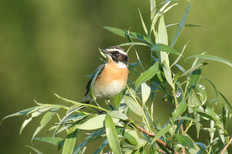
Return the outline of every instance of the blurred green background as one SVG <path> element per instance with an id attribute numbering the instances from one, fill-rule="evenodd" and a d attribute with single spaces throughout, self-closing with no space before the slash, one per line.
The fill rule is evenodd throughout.
<path id="1" fill-rule="evenodd" d="M 105 26 L 111 26 L 138 32 L 143 33 L 138 12 L 139 7 L 147 24 L 149 24 L 150 12 L 149 1 L 133 0 L 120 0 L 114 1 L 100 0 L 96 1 L 92 0 L 48 0 L 0 0 L 0 79 L 1 83 L 0 90 L 0 100 L 1 104 L 0 113 L 0 119 L 7 115 L 35 105 L 34 99 L 42 103 L 63 103 L 55 97 L 53 93 L 56 93 L 66 98 L 78 101 L 81 100 L 85 92 L 85 86 L 88 80 L 85 76 L 91 74 L 98 65 L 102 63 L 99 59 L 100 55 L 97 48 L 106 48 L 109 46 L 125 43 L 126 39 L 113 34 L 102 27 Z M 189 56 L 195 54 L 199 54 L 203 52 L 225 58 L 232 61 L 232 32 L 231 28 L 232 22 L 231 0 L 225 0 L 221 1 L 215 0 L 195 0 L 187 23 L 195 23 L 205 25 L 212 27 L 215 31 L 209 28 L 185 28 L 176 44 L 175 49 L 180 52 L 186 42 L 190 41 L 184 54 L 183 60 Z M 20 154 L 29 153 L 30 149 L 23 147 L 26 145 L 31 145 L 30 140 L 34 131 L 39 125 L 40 117 L 34 119 L 25 129 L 21 135 L 18 134 L 20 128 L 23 121 L 28 117 L 23 116 L 8 119 L 3 122 L 3 126 L 0 126 L 0 153 L 9 154 Z M 217 87 L 219 91 L 225 95 L 229 101 L 232 101 L 231 84 L 232 68 L 224 64 L 207 60 L 211 64 L 203 67 L 203 75 L 213 81 Z M 165 18 L 166 24 L 176 23 L 180 21 L 184 14 L 187 2 L 182 2 L 167 13 Z M 165 123 L 171 113 L 173 106 L 166 102 L 159 101 L 155 107 L 155 114 L 162 125 Z M 47 144 L 34 141 L 34 146 L 45 153 L 61 153 L 56 151 L 57 147 Z M 149 63 L 145 61 L 149 56 L 149 51 L 146 47 L 138 51 L 148 68 Z M 203 81 L 208 91 L 208 95 L 209 99 L 213 99 L 215 95 L 211 85 Z M 181 63 L 186 69 L 189 68 L 193 59 Z M 168 28 L 169 36 L 169 41 L 177 27 Z M 134 53 L 129 53 L 131 63 L 136 61 Z M 133 81 L 137 76 L 131 73 L 129 78 Z M 45 130 L 37 136 L 46 136 Z M 47 135 L 51 136 L 51 132 Z"/>

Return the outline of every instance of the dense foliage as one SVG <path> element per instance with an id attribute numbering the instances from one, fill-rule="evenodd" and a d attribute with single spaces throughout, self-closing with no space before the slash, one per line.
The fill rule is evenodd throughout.
<path id="1" fill-rule="evenodd" d="M 227 132 L 227 120 L 231 118 L 231 112 L 232 107 L 226 98 L 217 90 L 215 85 L 209 79 L 202 76 L 201 72 L 206 64 L 203 60 L 207 59 L 222 62 L 232 67 L 232 63 L 222 58 L 203 53 L 199 55 L 193 55 L 185 59 L 194 59 L 191 68 L 186 68 L 178 63 L 183 60 L 183 54 L 188 43 L 185 44 L 182 51 L 178 52 L 174 49 L 175 44 L 184 27 L 189 26 L 201 27 L 199 25 L 186 23 L 193 1 L 194 0 L 186 1 L 188 4 L 184 15 L 179 24 L 165 25 L 164 19 L 165 13 L 174 7 L 178 3 L 172 3 L 172 0 L 167 0 L 157 6 L 155 0 L 150 0 L 151 24 L 149 28 L 144 20 L 141 13 L 139 13 L 144 34 L 142 34 L 112 27 L 103 27 L 106 29 L 120 36 L 127 38 L 129 42 L 118 46 L 129 46 L 127 52 L 135 53 L 138 61 L 137 63 L 131 63 L 129 68 L 130 72 L 139 75 L 135 81 L 129 80 L 124 91 L 114 97 L 111 101 L 114 107 L 112 111 L 102 107 L 94 100 L 96 105 L 90 104 L 85 104 L 67 99 L 57 95 L 56 96 L 68 104 L 44 104 L 36 102 L 37 106 L 23 110 L 5 117 L 4 119 L 10 117 L 28 114 L 30 118 L 24 121 L 20 130 L 20 134 L 27 125 L 33 118 L 45 113 L 40 121 L 40 125 L 35 131 L 31 140 L 38 140 L 56 145 L 61 149 L 63 154 L 80 153 L 84 153 L 91 141 L 102 139 L 104 140 L 95 153 L 112 152 L 117 154 L 120 153 L 181 153 L 218 153 L 223 152 L 227 153 L 227 147 L 231 141 L 230 136 Z M 165 125 L 161 126 L 154 116 L 154 106 L 157 101 L 162 101 L 156 98 L 157 93 L 163 94 L 163 100 L 173 104 L 173 110 L 172 115 Z M 150 59 L 146 60 L 151 62 L 150 68 L 145 68 L 139 56 L 139 52 L 135 46 L 145 46 L 150 49 Z M 53 125 L 49 130 L 54 132 L 51 137 L 36 137 L 39 132 L 49 123 L 53 116 L 57 116 L 59 121 Z M 209 133 L 208 144 L 194 141 L 192 136 L 189 133 L 190 128 L 194 128 L 196 132 L 195 137 L 199 138 L 200 130 Z M 201 80 L 206 80 L 211 84 L 216 96 L 214 100 L 208 100 L 205 86 L 201 84 Z M 177 26 L 177 29 L 170 43 L 168 41 L 167 26 Z M 89 132 L 90 129 L 92 133 L 86 133 L 87 137 L 79 144 L 77 144 L 77 138 L 80 132 Z M 66 111 L 66 115 L 61 118 L 59 113 L 61 109 Z M 221 106 L 221 112 L 219 113 L 214 110 L 215 106 Z M 58 137 L 61 132 L 66 132 L 66 138 Z M 174 62 L 170 63 L 170 55 L 176 58 Z M 30 146 L 29 147 L 38 153 L 42 153 L 38 150 Z M 98 114 L 97 110 L 102 110 L 104 113 Z M 137 67 L 141 67 L 143 72 L 138 71 Z M 90 90 L 95 82 L 93 78 Z M 88 110 L 83 110 L 81 106 L 85 106 Z M 221 95 L 222 100 L 218 100 Z M 111 147 L 109 149 L 105 148 L 107 146 Z"/>

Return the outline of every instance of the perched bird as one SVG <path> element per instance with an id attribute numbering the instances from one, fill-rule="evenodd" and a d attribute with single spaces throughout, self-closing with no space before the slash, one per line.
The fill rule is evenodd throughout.
<path id="1" fill-rule="evenodd" d="M 106 63 L 99 66 L 95 71 L 88 83 L 86 87 L 86 92 L 84 98 L 80 101 L 84 103 L 89 103 L 92 99 L 90 96 L 90 88 L 91 82 L 96 73 L 101 69 L 94 83 L 93 88 L 93 95 L 95 99 L 99 98 L 108 100 L 112 97 L 119 93 L 124 89 L 127 82 L 129 71 L 128 67 L 129 61 L 129 59 L 127 53 L 121 48 L 116 46 L 112 46 L 105 49 L 100 49 L 106 56 L 107 57 L 107 61 Z M 111 107 L 112 107 L 110 103 L 108 102 Z"/>

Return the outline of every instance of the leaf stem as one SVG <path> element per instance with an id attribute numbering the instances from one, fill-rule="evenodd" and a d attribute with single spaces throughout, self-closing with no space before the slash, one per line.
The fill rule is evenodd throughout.
<path id="1" fill-rule="evenodd" d="M 232 141 L 232 136 L 231 138 L 224 148 L 223 149 L 220 154 L 223 154 L 226 150 Z"/>
<path id="2" fill-rule="evenodd" d="M 142 132 L 148 135 L 149 135 L 149 136 L 154 138 L 155 136 L 155 134 L 148 131 L 143 128 L 137 124 L 133 121 L 131 120 L 133 119 L 129 118 L 129 122 L 135 127 L 139 130 L 141 131 L 139 132 Z M 160 139 L 155 140 L 171 151 L 175 154 L 178 154 L 175 150 L 168 145 L 163 141 Z"/>

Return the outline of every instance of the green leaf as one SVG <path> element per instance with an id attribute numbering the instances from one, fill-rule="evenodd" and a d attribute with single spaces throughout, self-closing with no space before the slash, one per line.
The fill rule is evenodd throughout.
<path id="1" fill-rule="evenodd" d="M 136 114 L 140 116 L 143 116 L 143 111 L 141 107 L 141 106 L 138 105 L 132 97 L 125 95 L 124 98 L 125 102 L 130 109 Z"/>
<path id="2" fill-rule="evenodd" d="M 156 0 L 150 0 L 150 5 L 151 17 L 150 17 L 151 19 L 152 21 L 155 15 L 156 9 Z"/>
<path id="3" fill-rule="evenodd" d="M 215 29 L 209 26 L 205 25 L 196 24 L 192 23 L 185 23 L 184 27 L 198 27 L 209 28 L 215 31 Z M 173 26 L 179 26 L 179 23 L 172 23 L 174 24 L 170 24 L 166 26 L 167 28 Z M 185 0 L 187 1 L 189 0 Z"/>
<path id="4" fill-rule="evenodd" d="M 204 87 L 203 85 L 198 83 L 197 86 L 197 88 L 199 92 L 201 103 L 203 105 L 204 105 L 207 99 L 207 94 L 205 89 L 205 85 Z"/>
<path id="5" fill-rule="evenodd" d="M 201 106 L 201 104 L 196 94 L 195 95 L 195 91 L 192 89 L 191 89 L 188 96 L 188 101 L 189 109 L 188 107 L 189 113 L 193 113 L 192 107 L 198 106 L 196 107 Z"/>
<path id="6" fill-rule="evenodd" d="M 76 105 L 76 104 L 80 104 L 80 106 L 82 105 L 78 102 L 64 98 L 55 93 L 54 93 L 56 97 L 67 103 L 70 103 Z"/>
<path id="7" fill-rule="evenodd" d="M 27 123 L 28 125 L 30 121 L 31 122 L 33 118 L 38 116 L 44 112 L 45 112 L 51 109 L 53 107 L 46 106 L 45 104 L 44 108 L 42 105 L 42 107 L 38 107 L 32 111 L 28 112 L 31 113 L 31 117 L 23 122 L 23 123 L 20 129 L 19 134 L 21 134 L 24 129 L 27 125 Z"/>
<path id="8" fill-rule="evenodd" d="M 178 105 L 174 112 L 173 111 L 173 116 L 172 120 L 175 121 L 175 119 L 181 115 L 183 113 L 184 113 L 187 107 L 186 103 L 184 99 L 182 99 L 182 100 Z"/>
<path id="9" fill-rule="evenodd" d="M 67 118 L 72 114 L 77 111 L 80 107 L 77 103 L 76 105 L 77 105 L 79 106 L 75 108 L 69 112 L 65 114 L 65 116 L 61 119 L 57 125 L 57 126 L 54 131 L 53 136 L 54 137 L 55 137 L 56 132 L 59 127 L 66 118 Z M 94 116 L 93 114 L 92 116 Z M 75 106 L 75 105 L 74 104 L 74 106 Z M 81 115 L 81 117 L 82 117 L 82 116 Z"/>
<path id="10" fill-rule="evenodd" d="M 162 7 L 154 16 L 153 13 L 155 13 L 156 8 L 154 8 L 154 10 L 152 12 L 152 18 L 153 16 L 152 21 L 151 27 L 150 30 L 151 28 L 150 34 L 152 31 L 152 29 L 156 38 L 156 36 L 155 25 L 159 17 L 163 14 L 165 9 L 170 3 L 171 2 L 168 2 L 163 6 Z"/>
<path id="11" fill-rule="evenodd" d="M 34 133 L 31 140 L 32 142 L 33 139 L 44 127 L 52 118 L 53 115 L 57 113 L 57 111 L 61 108 L 59 107 L 55 108 L 53 108 L 44 115 L 40 122 L 40 126 L 38 127 L 37 128 Z"/>
<path id="12" fill-rule="evenodd" d="M 139 42 L 127 42 L 129 43 L 124 43 L 117 46 L 132 46 L 136 45 L 145 46 L 152 47 L 148 44 Z"/>
<path id="13" fill-rule="evenodd" d="M 215 121 L 216 122 L 220 123 L 220 118 L 211 108 L 202 106 L 197 106 L 193 108 L 193 110 L 199 113 L 205 114 L 209 116 L 210 118 L 211 119 Z"/>
<path id="14" fill-rule="evenodd" d="M 27 147 L 31 149 L 38 154 L 44 154 L 42 152 L 35 148 L 27 145 L 24 147 Z"/>
<path id="15" fill-rule="evenodd" d="M 172 73 L 170 69 L 169 65 L 168 65 L 166 60 L 164 60 L 163 63 L 163 70 L 167 81 L 172 88 L 173 89 L 174 89 L 174 85 L 172 77 Z"/>
<path id="16" fill-rule="evenodd" d="M 76 141 L 77 134 L 78 130 L 76 129 L 75 124 L 74 126 L 70 128 L 67 136 L 66 137 L 63 148 L 62 153 L 63 154 L 72 154 L 73 152 Z"/>
<path id="17" fill-rule="evenodd" d="M 125 131 L 124 136 L 132 145 L 138 145 L 138 142 L 137 141 L 130 133 L 126 132 Z"/>
<path id="18" fill-rule="evenodd" d="M 165 133 L 169 131 L 169 129 L 173 126 L 167 125 L 164 127 L 156 134 L 151 143 L 151 145 L 158 139 L 164 135 L 165 135 Z"/>
<path id="19" fill-rule="evenodd" d="M 217 61 L 228 65 L 231 67 L 232 67 L 232 63 L 229 61 L 223 58 L 211 55 L 207 55 L 203 54 L 205 55 L 197 54 L 199 55 L 194 55 L 187 58 L 186 60 L 192 58 L 199 58 L 211 60 Z"/>
<path id="20" fill-rule="evenodd" d="M 108 139 L 106 139 L 99 147 L 94 153 L 95 154 L 99 154 L 108 143 Z"/>
<path id="21" fill-rule="evenodd" d="M 184 46 L 180 54 L 175 61 L 170 67 L 171 67 L 177 64 L 182 56 L 189 42 L 187 42 Z"/>
<path id="22" fill-rule="evenodd" d="M 186 116 L 182 117 L 184 116 L 177 118 L 176 117 L 175 121 L 182 120 L 186 120 L 195 122 L 196 124 L 200 124 L 201 127 L 201 124 L 199 123 L 200 122 L 194 119 L 189 117 L 184 117 Z"/>
<path id="23" fill-rule="evenodd" d="M 158 28 L 158 32 L 156 38 L 156 43 L 161 43 L 167 45 L 168 45 L 167 29 L 166 28 L 164 18 L 164 14 L 162 13 L 160 18 Z M 161 49 L 160 51 L 162 51 Z M 162 60 L 164 60 L 163 58 Z"/>
<path id="24" fill-rule="evenodd" d="M 192 75 L 199 75 L 199 70 L 202 70 L 198 68 L 200 68 L 208 63 L 202 63 L 200 64 L 199 64 L 191 68 L 181 75 L 180 77 L 184 76 L 190 73 L 193 73 L 190 75 L 194 74 Z M 194 72 L 195 71 L 197 72 Z M 196 76 L 195 77 L 196 79 Z"/>
<path id="25" fill-rule="evenodd" d="M 104 114 L 100 114 L 102 115 L 99 115 L 89 119 L 83 123 L 79 124 L 78 124 L 75 126 L 79 129 L 88 130 L 93 130 L 101 128 L 104 126 L 104 122 L 106 115 Z M 114 119 L 115 122 L 119 121 L 118 119 Z"/>
<path id="26" fill-rule="evenodd" d="M 149 80 L 158 72 L 159 68 L 159 64 L 157 61 L 156 63 L 149 68 L 149 69 L 142 73 L 141 74 L 135 82 L 135 89 L 137 90 L 140 84 Z"/>
<path id="27" fill-rule="evenodd" d="M 186 147 L 191 148 L 195 148 L 194 145 L 193 141 L 190 137 L 183 135 L 179 134 L 175 134 L 175 136 L 180 144 L 181 144 Z"/>
<path id="28" fill-rule="evenodd" d="M 122 90 L 121 92 L 114 96 L 114 105 L 117 110 L 119 109 L 122 98 L 123 92 Z"/>
<path id="29" fill-rule="evenodd" d="M 140 19 L 144 30 L 145 34 L 148 34 L 148 32 L 145 24 L 141 13 L 139 9 L 139 11 Z"/>
<path id="30" fill-rule="evenodd" d="M 122 153 L 120 145 L 119 138 L 118 138 L 116 129 L 113 121 L 110 115 L 108 114 L 107 114 L 105 119 L 105 123 L 106 133 L 109 144 L 110 147 L 113 152 L 113 153 L 117 154 L 121 154 Z"/>
<path id="31" fill-rule="evenodd" d="M 203 77 L 201 78 L 205 79 L 212 85 L 216 95 L 216 99 L 218 99 L 218 95 L 216 86 L 214 84 L 210 79 Z M 232 109 L 232 108 L 231 107 L 231 109 Z"/>
<path id="32" fill-rule="evenodd" d="M 184 27 L 186 22 L 191 8 L 193 1 L 194 0 L 191 0 L 187 7 L 184 15 L 182 19 L 179 24 L 178 28 L 175 33 L 172 39 L 171 44 L 170 46 L 173 47 L 174 46 Z"/>
<path id="33" fill-rule="evenodd" d="M 221 92 L 217 91 L 219 93 L 226 103 L 226 104 L 232 111 L 232 107 L 228 100 L 226 98 Z"/>
<path id="34" fill-rule="evenodd" d="M 125 30 L 113 27 L 104 26 L 103 28 L 104 28 L 112 32 L 113 33 L 118 35 L 122 37 L 126 37 L 126 35 L 127 31 Z"/>
<path id="35" fill-rule="evenodd" d="M 128 119 L 127 115 L 124 114 L 119 111 L 111 111 L 107 113 L 112 117 L 124 120 L 128 120 Z"/>
<path id="36" fill-rule="evenodd" d="M 180 55 L 180 53 L 179 53 L 169 46 L 164 44 L 163 44 L 158 43 L 154 45 L 151 49 L 153 51 L 163 51 L 177 55 Z"/>
<path id="37" fill-rule="evenodd" d="M 55 138 L 51 137 L 37 137 L 39 138 L 34 138 L 34 140 L 36 140 L 48 143 L 55 145 L 60 146 L 64 143 L 64 139 L 59 137 L 53 137 Z"/>
<path id="38" fill-rule="evenodd" d="M 4 117 L 1 121 L 1 124 L 3 120 L 10 117 L 19 116 L 26 114 L 32 111 L 37 108 L 38 108 L 38 106 L 34 106 L 36 107 L 33 107 L 26 109 L 20 111 L 12 114 Z"/>
<path id="39" fill-rule="evenodd" d="M 151 89 L 146 83 L 142 83 L 141 86 L 142 101 L 144 104 L 145 104 L 149 97 Z"/>
<path id="40" fill-rule="evenodd" d="M 188 88 L 195 88 L 196 84 L 199 83 L 199 82 L 201 78 L 201 68 L 199 68 L 195 70 L 190 74 L 190 79 Z"/>
<path id="41" fill-rule="evenodd" d="M 127 30 L 119 29 L 120 28 L 110 27 L 109 27 L 106 26 L 102 27 L 112 32 L 113 33 L 123 37 L 126 37 L 127 39 L 128 32 Z M 129 33 L 129 37 L 131 37 L 133 39 L 137 39 L 144 42 L 148 44 L 150 44 L 150 43 L 149 39 L 141 34 L 133 32 L 130 31 Z"/>

